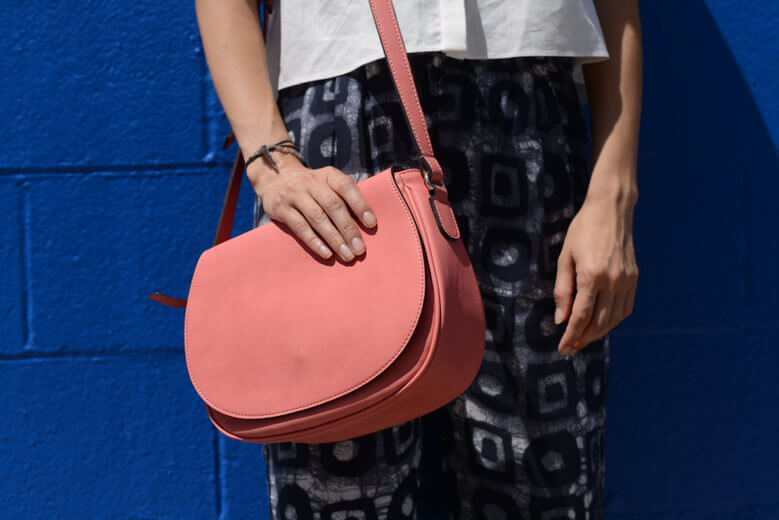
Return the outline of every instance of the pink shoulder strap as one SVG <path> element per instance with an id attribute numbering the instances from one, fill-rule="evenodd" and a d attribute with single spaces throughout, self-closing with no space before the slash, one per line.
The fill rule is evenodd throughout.
<path id="1" fill-rule="evenodd" d="M 439 185 L 443 184 L 443 170 L 434 155 L 426 121 L 421 106 L 404 43 L 400 31 L 392 0 L 369 0 L 372 13 L 395 86 L 400 98 L 405 116 L 411 132 L 418 154 L 415 158 L 420 161 L 420 169 L 428 174 L 431 182 Z M 233 164 L 232 171 L 219 220 L 214 245 L 219 244 L 229 239 L 232 235 L 242 179 L 244 174 L 244 157 L 239 149 Z M 176 307 L 184 307 L 187 300 L 174 298 L 160 293 L 153 293 L 150 297 L 163 304 Z M 228 148 L 235 140 L 234 133 L 230 132 L 223 145 L 223 149 Z M 268 14 L 266 10 L 263 17 L 263 35 L 267 35 L 267 24 Z"/>
<path id="2" fill-rule="evenodd" d="M 403 110 L 412 133 L 420 158 L 427 163 L 422 165 L 430 173 L 432 182 L 440 185 L 443 181 L 443 171 L 435 158 L 427 126 L 413 77 L 406 50 L 399 27 L 392 0 L 370 0 L 370 5 L 387 61 L 389 65 L 396 89 L 402 102 Z"/>

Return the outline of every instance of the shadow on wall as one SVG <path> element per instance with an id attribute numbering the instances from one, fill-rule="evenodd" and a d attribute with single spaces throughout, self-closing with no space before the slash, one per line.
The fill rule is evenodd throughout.
<path id="1" fill-rule="evenodd" d="M 773 2 L 685 1 L 659 0 L 641 3 L 644 34 L 645 84 L 639 171 L 640 195 L 636 219 L 637 254 L 641 275 L 634 314 L 613 333 L 607 428 L 607 519 L 778 518 L 779 510 L 772 477 L 779 464 L 779 415 L 776 407 L 779 360 L 776 337 L 779 327 L 779 238 L 776 215 L 776 195 L 779 190 L 779 167 L 776 145 L 778 122 L 775 106 L 777 47 L 769 37 L 778 12 Z M 763 92 L 762 110 L 754 96 Z M 717 19 L 728 25 L 726 34 Z"/>

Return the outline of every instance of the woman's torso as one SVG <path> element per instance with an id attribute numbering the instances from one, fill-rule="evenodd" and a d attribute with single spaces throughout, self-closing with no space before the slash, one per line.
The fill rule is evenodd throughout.
<path id="1" fill-rule="evenodd" d="M 607 58 L 608 54 L 596 11 L 591 0 L 396 0 L 394 4 L 407 52 L 442 51 L 453 57 L 463 59 L 484 59 L 520 56 L 572 56 L 579 64 Z M 268 60 L 274 91 L 296 84 L 343 74 L 363 64 L 384 56 L 368 0 L 275 0 L 273 14 L 269 20 L 267 40 Z"/>

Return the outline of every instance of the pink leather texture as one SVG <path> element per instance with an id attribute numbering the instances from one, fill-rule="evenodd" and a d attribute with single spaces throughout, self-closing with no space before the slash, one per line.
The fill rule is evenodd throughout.
<path id="1" fill-rule="evenodd" d="M 467 389 L 477 375 L 484 354 L 486 325 L 481 293 L 443 182 L 443 171 L 435 158 L 391 0 L 369 0 L 374 18 L 408 122 L 422 159 L 419 168 L 389 168 L 358 183 L 377 214 L 378 228 L 362 230 L 367 253 L 346 264 L 335 258 L 325 261 L 310 252 L 284 224 L 275 220 L 230 239 L 244 161 L 238 152 L 214 245 L 199 257 L 186 301 L 155 293 L 150 297 L 169 306 L 185 306 L 185 355 L 190 378 L 216 428 L 229 437 L 249 442 L 333 442 L 373 432 L 418 417 L 450 402 Z M 422 175 L 428 173 L 433 186 Z"/>
<path id="2" fill-rule="evenodd" d="M 193 384 L 207 404 L 219 411 L 236 417 L 255 418 L 278 416 L 319 405 L 353 390 L 377 376 L 401 353 L 416 328 L 425 295 L 425 262 L 414 219 L 389 175 L 375 175 L 359 184 L 366 198 L 374 203 L 378 226 L 371 234 L 362 229 L 367 253 L 347 264 L 331 259 L 326 262 L 309 251 L 284 224 L 273 222 L 238 236 L 206 251 L 199 259 L 191 285 L 185 320 L 186 356 Z"/>
<path id="3" fill-rule="evenodd" d="M 361 187 L 371 181 L 377 188 L 364 187 L 373 201 L 385 197 L 388 184 L 396 187 L 413 216 L 424 251 L 425 265 L 425 290 L 423 306 L 413 334 L 393 363 L 373 379 L 351 392 L 322 404 L 280 416 L 250 419 L 208 407 L 211 420 L 223 433 L 236 439 L 253 442 L 333 442 L 375 431 L 427 413 L 449 402 L 463 392 L 477 375 L 484 352 L 485 338 L 485 320 L 481 295 L 465 247 L 461 240 L 450 240 L 441 233 L 430 208 L 428 191 L 418 170 L 410 169 L 397 172 L 388 169 L 361 182 Z M 296 385 L 312 385 L 314 394 L 323 381 L 334 376 L 332 372 L 324 372 L 310 380 L 300 377 L 293 366 L 283 365 L 257 369 L 285 371 L 279 377 L 294 381 Z M 281 327 L 267 332 L 257 342 L 260 353 L 275 348 L 288 352 L 289 341 Z M 365 264 L 371 263 L 371 246 L 387 241 L 393 244 L 402 237 L 389 235 L 394 228 L 379 229 L 366 238 Z M 328 349 L 338 353 L 327 365 L 332 367 L 340 362 L 358 363 L 348 359 L 349 346 L 356 351 L 361 343 L 348 346 L 329 344 Z M 286 403 L 290 382 L 275 388 L 256 381 L 255 385 Z M 378 339 L 372 322 L 350 324 L 363 334 L 366 342 L 373 345 Z M 187 355 L 190 369 L 196 364 L 207 364 L 211 358 L 193 358 L 188 346 L 193 339 L 188 339 Z M 401 302 L 382 297 L 391 314 L 397 312 Z M 271 222 L 246 234 L 268 227 L 271 233 L 286 233 Z M 344 334 L 343 327 L 350 322 L 346 316 L 334 334 Z M 245 396 L 236 394 L 232 397 L 236 403 L 245 401 Z M 384 261 L 377 255 L 373 257 L 378 264 Z M 339 375 L 349 378 L 350 374 L 335 371 Z M 193 317 L 188 306 L 188 321 Z M 199 295 L 191 294 L 193 303 Z M 266 273 L 270 281 L 273 273 Z"/>

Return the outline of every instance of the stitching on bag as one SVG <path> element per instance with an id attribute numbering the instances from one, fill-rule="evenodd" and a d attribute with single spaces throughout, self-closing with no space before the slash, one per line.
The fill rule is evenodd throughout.
<path id="1" fill-rule="evenodd" d="M 415 319 L 400 346 L 387 362 L 375 372 L 360 382 L 345 390 L 316 401 L 309 402 L 295 408 L 264 414 L 250 414 L 233 411 L 220 407 L 204 396 L 200 387 L 191 376 L 191 382 L 204 402 L 219 412 L 238 418 L 255 419 L 274 417 L 307 409 L 317 405 L 345 395 L 369 382 L 383 372 L 388 366 L 394 362 L 405 347 L 418 324 L 424 299 L 425 285 L 425 269 L 421 243 L 422 238 L 419 234 L 411 211 L 395 183 L 390 178 L 388 182 L 393 186 L 393 191 L 400 201 L 401 205 L 414 232 L 418 237 L 417 244 L 418 264 L 422 267 L 420 271 L 419 295 Z M 185 314 L 185 353 L 188 349 L 189 325 L 188 316 L 190 306 Z M 195 292 L 196 276 L 200 261 L 198 261 L 192 281 L 190 295 Z M 410 168 L 396 173 L 400 175 L 410 171 L 420 172 L 418 169 Z M 191 373 L 189 358 L 185 355 L 187 366 Z M 389 175 L 393 175 L 393 171 L 389 171 Z"/>
<path id="2" fill-rule="evenodd" d="M 432 144 L 428 135 L 424 127 L 419 129 L 422 132 L 421 139 L 414 127 L 413 121 L 409 121 L 412 132 L 418 141 L 425 145 L 428 151 L 432 154 Z M 415 107 L 421 118 L 422 124 L 426 126 L 426 123 L 419 99 L 415 92 L 410 92 L 407 97 L 410 96 Z M 391 26 L 397 41 L 400 43 L 402 49 L 405 49 L 401 35 L 395 19 L 392 16 L 392 22 Z M 410 84 L 414 86 L 413 77 L 409 63 L 405 60 L 401 60 L 402 67 L 410 80 Z M 388 62 L 392 63 L 391 53 L 385 52 Z M 401 87 L 401 82 L 395 81 L 400 95 Z M 380 34 L 385 35 L 380 26 L 377 22 L 377 27 Z M 370 2 L 371 9 L 374 13 L 377 17 L 374 7 L 373 1 Z M 390 67 L 390 72 L 394 75 L 394 67 Z"/>

